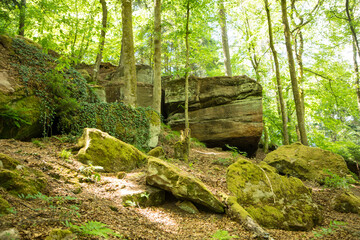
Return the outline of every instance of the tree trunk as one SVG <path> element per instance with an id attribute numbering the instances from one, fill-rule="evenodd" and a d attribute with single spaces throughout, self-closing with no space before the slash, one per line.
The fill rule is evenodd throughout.
<path id="1" fill-rule="evenodd" d="M 161 113 L 161 87 L 162 89 L 161 82 L 161 0 L 154 0 L 155 4 L 154 13 L 154 79 L 153 100 L 153 109 L 159 113 Z"/>
<path id="2" fill-rule="evenodd" d="M 97 82 L 100 68 L 100 66 L 102 59 L 102 55 L 104 47 L 105 41 L 107 22 L 107 16 L 108 12 L 107 10 L 106 1 L 104 0 L 100 0 L 100 2 L 102 6 L 102 25 L 100 41 L 99 46 L 99 52 L 98 52 L 94 68 L 93 79 L 93 81 Z"/>
<path id="3" fill-rule="evenodd" d="M 20 14 L 19 19 L 19 26 L 18 35 L 23 36 L 24 36 L 25 29 L 25 25 L 26 9 L 26 0 L 21 0 L 20 4 L 19 5 Z"/>
<path id="4" fill-rule="evenodd" d="M 308 145 L 308 141 L 306 133 L 305 124 L 304 114 L 301 103 L 301 99 L 299 91 L 298 83 L 296 75 L 294 58 L 291 43 L 291 39 L 290 35 L 291 35 L 289 27 L 289 21 L 288 23 L 287 13 L 286 0 L 281 0 L 282 20 L 283 20 L 284 28 L 284 32 L 286 44 L 287 53 L 288 57 L 289 68 L 291 81 L 293 94 L 295 103 L 298 125 L 301 139 L 301 143 L 304 145 Z"/>
<path id="5" fill-rule="evenodd" d="M 273 55 L 275 67 L 277 88 L 279 105 L 280 105 L 280 111 L 282 119 L 282 126 L 283 144 L 285 145 L 289 145 L 288 123 L 286 109 L 282 91 L 282 85 L 280 73 L 280 69 L 277 54 L 277 52 L 274 46 L 273 34 L 271 18 L 268 0 L 264 0 L 267 17 L 269 33 L 270 47 Z"/>
<path id="6" fill-rule="evenodd" d="M 228 76 L 232 76 L 231 61 L 229 50 L 228 37 L 227 33 L 226 18 L 226 14 L 224 5 L 223 0 L 219 0 L 219 20 L 221 28 L 222 42 L 224 58 L 224 63 L 227 77 Z"/>
<path id="7" fill-rule="evenodd" d="M 125 84 L 124 95 L 124 103 L 128 104 L 134 107 L 136 106 L 136 97 L 137 88 L 136 71 L 134 51 L 133 31 L 132 24 L 132 0 L 122 0 L 122 23 L 123 39 L 123 43 L 122 50 L 123 48 L 124 70 L 124 80 Z"/>
<path id="8" fill-rule="evenodd" d="M 188 159 L 190 151 L 190 138 L 189 117 L 188 111 L 189 101 L 188 93 L 189 89 L 189 77 L 190 67 L 189 50 L 190 52 L 189 45 L 189 27 L 190 7 L 190 0 L 187 0 L 187 4 L 186 23 L 185 39 L 186 49 L 186 63 L 185 68 L 186 66 L 185 81 L 185 122 L 184 141 L 186 150 L 184 152 L 184 158 L 185 162 L 188 162 Z"/>
<path id="9" fill-rule="evenodd" d="M 353 25 L 353 19 L 352 15 L 351 10 L 349 7 L 349 0 L 346 0 L 346 10 L 347 18 L 350 28 L 352 34 L 353 48 L 353 58 L 354 64 L 355 82 L 357 98 L 357 102 L 359 113 L 360 111 L 360 84 L 359 69 L 357 60 L 357 56 L 359 56 L 360 59 L 360 52 L 359 45 L 357 37 L 355 28 Z"/>

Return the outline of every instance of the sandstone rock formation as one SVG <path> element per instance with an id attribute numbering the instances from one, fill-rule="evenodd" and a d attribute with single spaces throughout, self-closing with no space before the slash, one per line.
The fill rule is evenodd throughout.
<path id="1" fill-rule="evenodd" d="M 240 159 L 229 167 L 227 172 L 226 181 L 229 189 L 236 197 L 237 201 L 251 216 L 257 222 L 264 227 L 291 230 L 309 230 L 320 222 L 321 216 L 317 206 L 312 200 L 311 189 L 304 186 L 300 179 L 292 177 L 287 177 L 277 174 L 276 169 L 262 162 L 260 165 L 256 165 L 249 161 L 244 159 Z"/>
<path id="2" fill-rule="evenodd" d="M 210 147 L 223 147 L 227 144 L 238 148 L 251 154 L 255 152 L 262 132 L 262 87 L 253 80 L 245 76 L 238 76 L 234 77 L 223 77 L 201 78 L 190 77 L 189 82 L 189 115 L 191 135 L 203 142 Z M 165 108 L 169 125 L 175 130 L 179 130 L 184 128 L 184 79 L 177 79 L 164 82 L 165 94 Z"/>
<path id="3" fill-rule="evenodd" d="M 299 143 L 294 143 L 294 144 L 282 146 L 276 150 L 268 154 L 264 160 L 265 162 L 274 167 L 282 174 L 297 177 L 303 180 L 313 180 L 322 183 L 327 175 L 327 170 L 342 177 L 346 175 L 349 171 L 343 157 L 332 152 L 318 148 L 305 146 Z"/>
<path id="4" fill-rule="evenodd" d="M 180 199 L 185 199 L 201 205 L 215 212 L 220 213 L 224 213 L 224 206 L 206 187 L 200 180 L 193 177 L 169 163 L 159 159 L 152 157 L 150 157 L 148 161 L 146 182 L 150 185 L 169 191 L 176 197 Z"/>
<path id="5" fill-rule="evenodd" d="M 105 171 L 109 172 L 128 171 L 132 170 L 145 164 L 147 157 L 146 155 L 131 145 L 121 141 L 111 136 L 107 133 L 101 131 L 97 129 L 85 128 L 82 136 L 78 141 L 77 147 L 81 148 L 77 154 L 79 161 L 87 164 L 98 165 L 103 167 Z"/>

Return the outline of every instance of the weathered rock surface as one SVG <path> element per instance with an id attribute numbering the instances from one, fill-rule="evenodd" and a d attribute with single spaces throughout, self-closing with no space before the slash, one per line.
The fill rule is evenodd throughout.
<path id="1" fill-rule="evenodd" d="M 220 213 L 224 212 L 224 206 L 206 187 L 200 180 L 193 177 L 181 170 L 175 166 L 162 160 L 152 157 L 150 157 L 148 161 L 146 182 L 150 185 L 155 186 L 168 191 L 172 193 L 176 198 L 188 200 L 201 205 L 215 212 Z"/>
<path id="2" fill-rule="evenodd" d="M 176 205 L 178 207 L 184 211 L 192 214 L 196 214 L 200 212 L 199 211 L 193 203 L 189 201 L 183 201 L 181 202 L 177 202 Z"/>
<path id="3" fill-rule="evenodd" d="M 165 157 L 165 152 L 163 148 L 164 147 L 159 146 L 151 150 L 147 153 L 147 155 L 158 158 L 162 158 Z"/>
<path id="4" fill-rule="evenodd" d="M 339 212 L 348 213 L 355 213 L 360 214 L 360 198 L 348 191 L 342 191 L 335 196 L 332 202 L 333 204 L 334 209 Z"/>
<path id="5" fill-rule="evenodd" d="M 17 240 L 21 239 L 20 236 L 20 235 L 19 231 L 15 228 L 10 228 L 12 229 L 8 229 L 0 232 L 0 240 Z"/>
<path id="6" fill-rule="evenodd" d="M 313 180 L 322 183 L 327 175 L 324 170 L 327 170 L 342 177 L 346 175 L 349 171 L 343 158 L 339 155 L 323 149 L 305 146 L 299 143 L 294 143 L 294 144 L 282 146 L 267 155 L 264 161 L 277 169 L 280 174 L 289 175 L 305 180 Z"/>
<path id="7" fill-rule="evenodd" d="M 261 225 L 265 227 L 289 230 L 309 230 L 317 224 L 318 224 L 321 218 L 317 205 L 312 200 L 311 189 L 304 186 L 300 179 L 292 177 L 287 177 L 279 175 L 274 168 L 264 163 L 256 165 L 245 159 L 241 159 L 228 167 L 226 179 L 228 188 L 236 197 L 237 201 L 251 216 L 255 220 Z"/>
<path id="8" fill-rule="evenodd" d="M 9 204 L 7 200 L 3 199 L 1 195 L 0 196 L 0 216 L 6 214 L 10 213 L 9 212 L 10 207 L 11 209 L 11 205 Z"/>
<path id="9" fill-rule="evenodd" d="M 192 138 L 194 137 L 205 143 L 210 147 L 223 147 L 227 144 L 238 148 L 251 154 L 255 152 L 262 132 L 262 87 L 253 80 L 245 76 L 237 76 L 235 77 L 223 77 L 201 78 L 190 77 L 189 82 L 189 118 Z M 169 125 L 175 130 L 179 130 L 184 128 L 184 109 L 183 107 L 185 99 L 184 92 L 184 79 L 178 79 L 164 82 L 165 94 L 165 108 Z"/>
<path id="10" fill-rule="evenodd" d="M 81 148 L 77 154 L 79 161 L 83 162 L 83 163 L 101 166 L 108 172 L 129 171 L 145 164 L 146 162 L 147 156 L 143 153 L 131 145 L 121 141 L 111 136 L 107 133 L 101 131 L 97 129 L 89 128 L 85 128 L 83 134 L 78 142 L 77 147 Z"/>

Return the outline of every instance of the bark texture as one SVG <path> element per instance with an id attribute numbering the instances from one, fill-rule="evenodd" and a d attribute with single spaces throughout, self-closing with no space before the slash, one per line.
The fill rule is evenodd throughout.
<path id="1" fill-rule="evenodd" d="M 154 13 L 154 80 L 153 101 L 153 109 L 159 113 L 161 113 L 161 88 L 162 90 L 161 81 L 161 0 L 154 0 L 155 4 Z"/>
<path id="2" fill-rule="evenodd" d="M 21 0 L 20 4 L 19 5 L 20 14 L 19 19 L 19 28 L 18 35 L 23 36 L 24 36 L 25 30 L 25 25 L 26 9 L 26 0 Z"/>
<path id="3" fill-rule="evenodd" d="M 301 139 L 301 143 L 305 145 L 308 145 L 308 141 L 306 133 L 305 124 L 304 114 L 301 102 L 301 98 L 300 96 L 297 78 L 295 68 L 295 63 L 293 55 L 293 52 L 291 44 L 291 33 L 289 28 L 289 24 L 287 16 L 287 11 L 286 0 L 281 0 L 282 19 L 284 26 L 284 30 L 288 59 L 289 69 L 292 87 L 293 94 L 296 108 L 296 112 L 297 118 L 300 134 Z"/>
<path id="4" fill-rule="evenodd" d="M 132 25 L 132 0 L 122 0 L 122 21 L 123 39 L 123 43 L 122 50 L 123 48 L 124 72 L 124 80 L 125 84 L 124 97 L 124 102 L 132 106 L 136 106 L 136 94 L 137 90 L 136 71 L 134 52 L 133 30 Z"/>
<path id="5" fill-rule="evenodd" d="M 185 124 L 184 139 L 184 143 L 186 147 L 186 151 L 184 151 L 184 159 L 187 163 L 188 157 L 190 153 L 190 137 L 191 132 L 189 126 L 189 111 L 188 113 L 189 107 L 189 77 L 190 67 L 189 50 L 190 52 L 189 45 L 189 28 L 190 8 L 190 0 L 188 0 L 187 3 L 186 25 L 185 44 L 186 42 L 186 63 L 185 68 L 186 66 L 185 81 Z"/>
<path id="6" fill-rule="evenodd" d="M 227 77 L 228 76 L 232 76 L 231 61 L 229 49 L 228 38 L 227 31 L 226 18 L 226 14 L 224 5 L 223 0 L 219 0 L 219 20 L 221 28 L 222 42 L 224 58 L 224 63 Z"/>

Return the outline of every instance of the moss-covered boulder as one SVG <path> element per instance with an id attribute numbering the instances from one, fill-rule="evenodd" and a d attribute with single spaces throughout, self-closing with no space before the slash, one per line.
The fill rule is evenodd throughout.
<path id="1" fill-rule="evenodd" d="M 44 239 L 47 240 L 69 240 L 76 239 L 76 235 L 73 233 L 68 229 L 52 229 L 48 236 Z"/>
<path id="2" fill-rule="evenodd" d="M 147 153 L 147 155 L 158 158 L 162 158 L 165 157 L 165 153 L 164 149 L 160 146 L 157 147 L 151 150 Z"/>
<path id="3" fill-rule="evenodd" d="M 348 191 L 342 191 L 334 197 L 333 202 L 332 200 L 333 207 L 336 211 L 346 213 L 355 213 L 360 214 L 360 198 L 355 196 L 355 195 Z"/>
<path id="4" fill-rule="evenodd" d="M 130 171 L 145 164 L 148 156 L 137 149 L 133 146 L 115 138 L 106 133 L 94 128 L 85 128 L 81 137 L 78 141 L 77 147 L 81 148 L 77 155 L 78 159 L 83 163 L 101 166 L 103 167 L 105 171 L 109 172 Z"/>
<path id="5" fill-rule="evenodd" d="M 12 170 L 15 169 L 18 164 L 19 166 L 19 161 L 18 161 L 15 159 L 5 154 L 0 153 L 0 161 L 2 162 L 3 166 L 3 168 Z"/>
<path id="6" fill-rule="evenodd" d="M 147 184 L 161 188 L 170 192 L 176 197 L 180 199 L 188 200 L 201 205 L 215 212 L 220 213 L 224 212 L 224 206 L 207 188 L 200 180 L 191 176 L 187 173 L 181 170 L 175 166 L 169 163 L 159 159 L 152 157 L 150 157 L 148 161 L 147 170 L 147 175 L 146 180 Z"/>
<path id="7" fill-rule="evenodd" d="M 346 175 L 349 171 L 343 158 L 339 155 L 326 150 L 323 150 L 319 148 L 305 146 L 299 143 L 294 143 L 294 144 L 282 146 L 276 150 L 268 154 L 264 160 L 266 163 L 276 168 L 280 174 L 292 176 L 305 180 L 316 181 L 322 184 L 326 176 L 327 176 L 326 171 L 327 170 L 342 177 Z"/>
<path id="8" fill-rule="evenodd" d="M 317 205 L 312 200 L 311 189 L 304 186 L 300 179 L 292 177 L 287 177 L 277 174 L 276 169 L 264 163 L 256 165 L 246 159 L 241 159 L 228 167 L 226 178 L 228 188 L 236 197 L 238 202 L 251 216 L 255 220 L 261 225 L 265 227 L 289 230 L 309 230 L 319 222 L 321 218 Z"/>
<path id="9" fill-rule="evenodd" d="M 10 213 L 9 212 L 10 207 L 11 209 L 11 205 L 9 204 L 7 200 L 3 199 L 1 195 L 0 196 L 0 216 L 6 214 Z"/>

